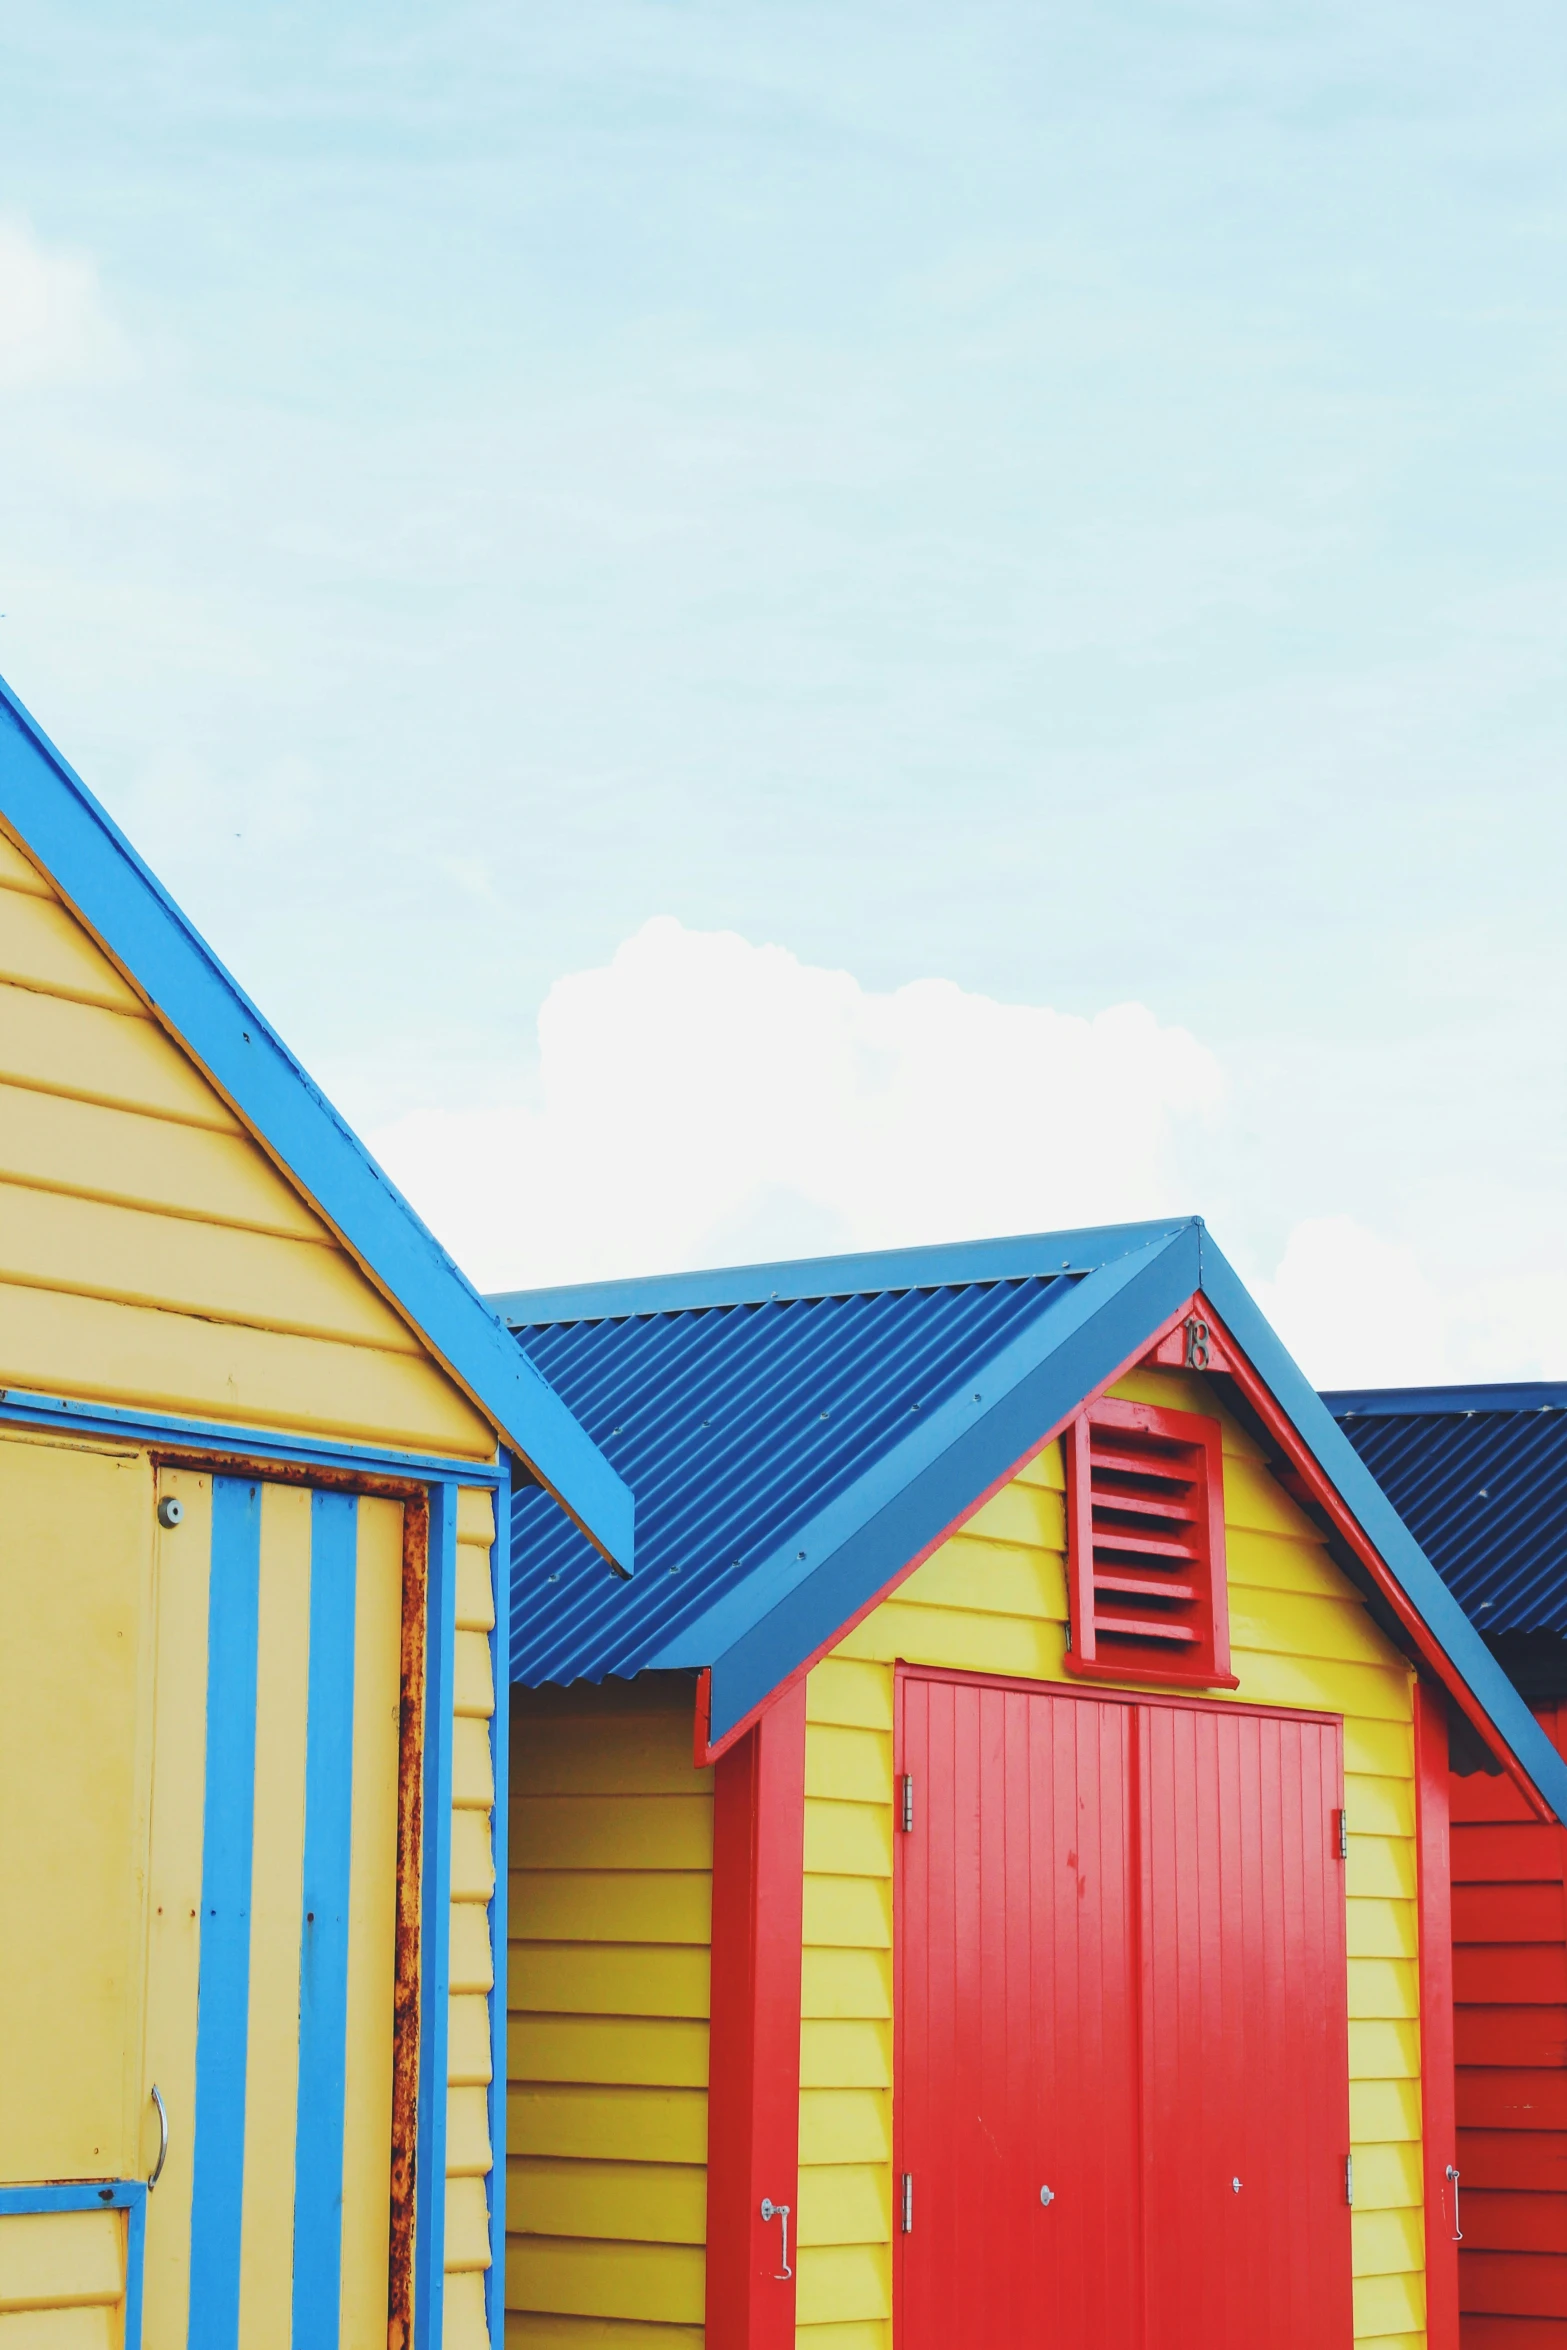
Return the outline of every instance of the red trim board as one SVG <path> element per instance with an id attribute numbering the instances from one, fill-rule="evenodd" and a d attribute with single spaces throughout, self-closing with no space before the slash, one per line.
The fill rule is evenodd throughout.
<path id="1" fill-rule="evenodd" d="M 715 1775 L 707 2180 L 706 2350 L 794 2350 L 804 1868 L 805 1683 L 798 1677 L 718 1763 Z M 775 2215 L 763 2220 L 764 2199 Z"/>

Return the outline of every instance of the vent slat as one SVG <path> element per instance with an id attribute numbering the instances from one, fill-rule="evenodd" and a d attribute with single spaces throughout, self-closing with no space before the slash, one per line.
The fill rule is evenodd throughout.
<path id="1" fill-rule="evenodd" d="M 1193 1602 L 1200 1596 L 1194 1584 L 1177 1582 L 1167 1583 L 1101 1570 L 1096 1561 L 1093 1581 L 1096 1594 L 1103 1591 L 1128 1595 L 1155 1597 L 1176 1601 Z"/>
<path id="2" fill-rule="evenodd" d="M 1092 1445 L 1091 1456 L 1094 1469 L 1146 1478 L 1158 1477 L 1193 1488 L 1200 1482 L 1200 1471 L 1190 1460 L 1190 1448 L 1181 1447 L 1178 1453 L 1142 1452 L 1102 1446 L 1096 1439 Z"/>
<path id="3" fill-rule="evenodd" d="M 1097 1633 L 1177 1645 L 1196 1645 L 1202 1636 L 1193 1627 L 1172 1621 L 1106 1616 L 1095 1610 L 1095 1628 Z"/>
<path id="4" fill-rule="evenodd" d="M 1175 1537 L 1163 1538 L 1153 1534 L 1114 1529 L 1102 1530 L 1095 1528 L 1093 1547 L 1096 1559 L 1103 1553 L 1117 1552 L 1135 1556 L 1164 1557 L 1199 1564 L 1202 1555 L 1198 1546 Z"/>
<path id="5" fill-rule="evenodd" d="M 1178 1523 L 1196 1523 L 1200 1514 L 1196 1507 L 1187 1508 L 1174 1501 L 1155 1496 L 1106 1490 L 1096 1482 L 1093 1488 L 1093 1501 L 1096 1514 L 1101 1510 L 1112 1510 L 1131 1515 L 1154 1517 Z"/>

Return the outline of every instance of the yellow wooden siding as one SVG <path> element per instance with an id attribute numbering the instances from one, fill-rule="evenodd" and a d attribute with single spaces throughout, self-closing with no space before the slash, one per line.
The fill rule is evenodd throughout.
<path id="1" fill-rule="evenodd" d="M 392 2116 L 392 2035 L 394 1990 L 403 1515 L 400 1503 L 362 1498 L 358 1507 L 353 1738 L 343 2192 L 343 2265 L 340 2290 L 341 2339 L 345 2349 L 385 2338 L 389 2252 L 389 2181 Z"/>
<path id="2" fill-rule="evenodd" d="M 0 1383 L 125 1406 L 478 1456 L 493 1452 L 493 1432 L 238 1121 L 23 854 L 7 839 L 0 863 Z"/>
<path id="3" fill-rule="evenodd" d="M 893 1669 L 895 1661 L 1045 1680 L 1065 1679 L 1065 1508 L 1060 1443 L 1051 1443 L 808 1676 L 806 1853 L 798 2335 L 803 2350 L 891 2350 Z M 1353 2222 L 1356 2340 L 1386 2350 L 1424 2342 L 1411 1671 L 1329 1559 L 1320 1535 L 1269 1474 L 1257 1445 L 1221 1412 L 1223 1430 L 1230 1607 L 1237 1700 L 1343 1714 L 1345 1727 L 1351 2110 L 1357 2194 Z M 1195 1376 L 1134 1373 L 1115 1393 L 1215 1415 L 1212 1392 Z"/>
<path id="4" fill-rule="evenodd" d="M 446 2244 L 446 2342 L 451 2350 L 481 2350 L 489 2341 L 484 2277 L 491 2265 L 486 2180 L 492 2166 L 487 2104 L 492 2071 L 488 1998 L 494 1980 L 488 1914 L 495 1883 L 493 1840 L 494 1774 L 491 1735 L 495 1706 L 489 1642 L 495 1621 L 492 1551 L 496 1531 L 493 1497 L 478 1488 L 460 1494 L 457 1561 L 457 1651 L 455 1689 Z"/>
<path id="5" fill-rule="evenodd" d="M 124 2307 L 127 2231 L 125 2215 L 117 2211 L 90 2211 L 81 2213 L 0 2215 L 0 2350 L 121 2350 L 124 2338 Z"/>
<path id="6" fill-rule="evenodd" d="M 139 2163 L 140 2047 L 126 2021 L 139 2013 L 144 1951 L 143 1882 L 147 1801 L 145 1746 L 150 1715 L 153 1480 L 144 1455 L 9 1438 L 0 1442 L 0 1847 L 5 1855 L 0 1965 L 4 2058 L 0 2065 L 0 2182 L 135 2175 Z"/>
<path id="7" fill-rule="evenodd" d="M 699 2350 L 704 2318 L 708 1975 L 711 1907 L 712 1773 L 693 1768 L 690 1683 L 652 1680 L 513 1695 L 509 1984 L 507 2343 L 535 2350 Z"/>

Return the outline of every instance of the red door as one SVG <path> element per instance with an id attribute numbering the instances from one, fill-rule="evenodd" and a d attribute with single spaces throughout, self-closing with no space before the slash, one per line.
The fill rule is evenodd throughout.
<path id="1" fill-rule="evenodd" d="M 1027 2344 L 1133 2350 L 1142 2343 L 1140 2278 L 1127 2246 L 1138 2230 L 1138 1987 L 1133 1948 L 1132 1709 L 1083 1698 L 1056 1704 L 1021 1690 L 911 1676 L 902 1678 L 902 1768 L 913 1777 L 913 1832 L 901 1838 L 898 2006 L 899 2350 L 1018 2350 Z M 912 2211 L 902 2210 L 902 2174 L 909 2174 Z"/>
<path id="2" fill-rule="evenodd" d="M 913 1832 L 899 1837 L 896 2052 L 898 2350 L 1262 2350 L 1319 2350 L 1351 2340 L 1343 1881 L 1332 1828 L 1341 1782 L 1339 1726 L 1207 1706 L 1133 1702 L 908 1673 L 900 1676 L 900 1767 L 912 1780 Z"/>
<path id="3" fill-rule="evenodd" d="M 1340 1723 L 1246 1713 L 1230 1707 L 1138 1706 L 1144 2034 L 1144 2183 L 1149 2342 L 1160 2350 L 1312 2350 L 1352 2340 L 1346 1965 L 1343 1873 L 1334 1832 L 1343 1792 Z"/>

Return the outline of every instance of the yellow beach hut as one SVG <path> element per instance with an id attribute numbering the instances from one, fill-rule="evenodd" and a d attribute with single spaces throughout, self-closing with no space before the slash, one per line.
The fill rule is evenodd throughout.
<path id="1" fill-rule="evenodd" d="M 503 2001 L 493 1988 L 506 1908 L 493 1857 L 506 1803 L 492 1761 L 506 1721 L 507 1512 L 515 1486 L 529 1482 L 618 1568 L 631 1567 L 631 1499 L 608 1466 L 15 699 L 0 688 L 0 2350 L 267 2350 L 501 2343 Z"/>
<path id="2" fill-rule="evenodd" d="M 514 1496 L 511 1795 L 509 2325 L 536 2350 L 1362 2350 L 1459 2350 L 1448 1743 L 1492 1757 L 1528 1820 L 1567 1820 L 1567 1768 L 1198 1220 L 1173 1221 L 523 1294 L 495 1300 L 521 1345 L 638 1493 L 638 1575 L 620 1583 L 540 1495 Z"/>

